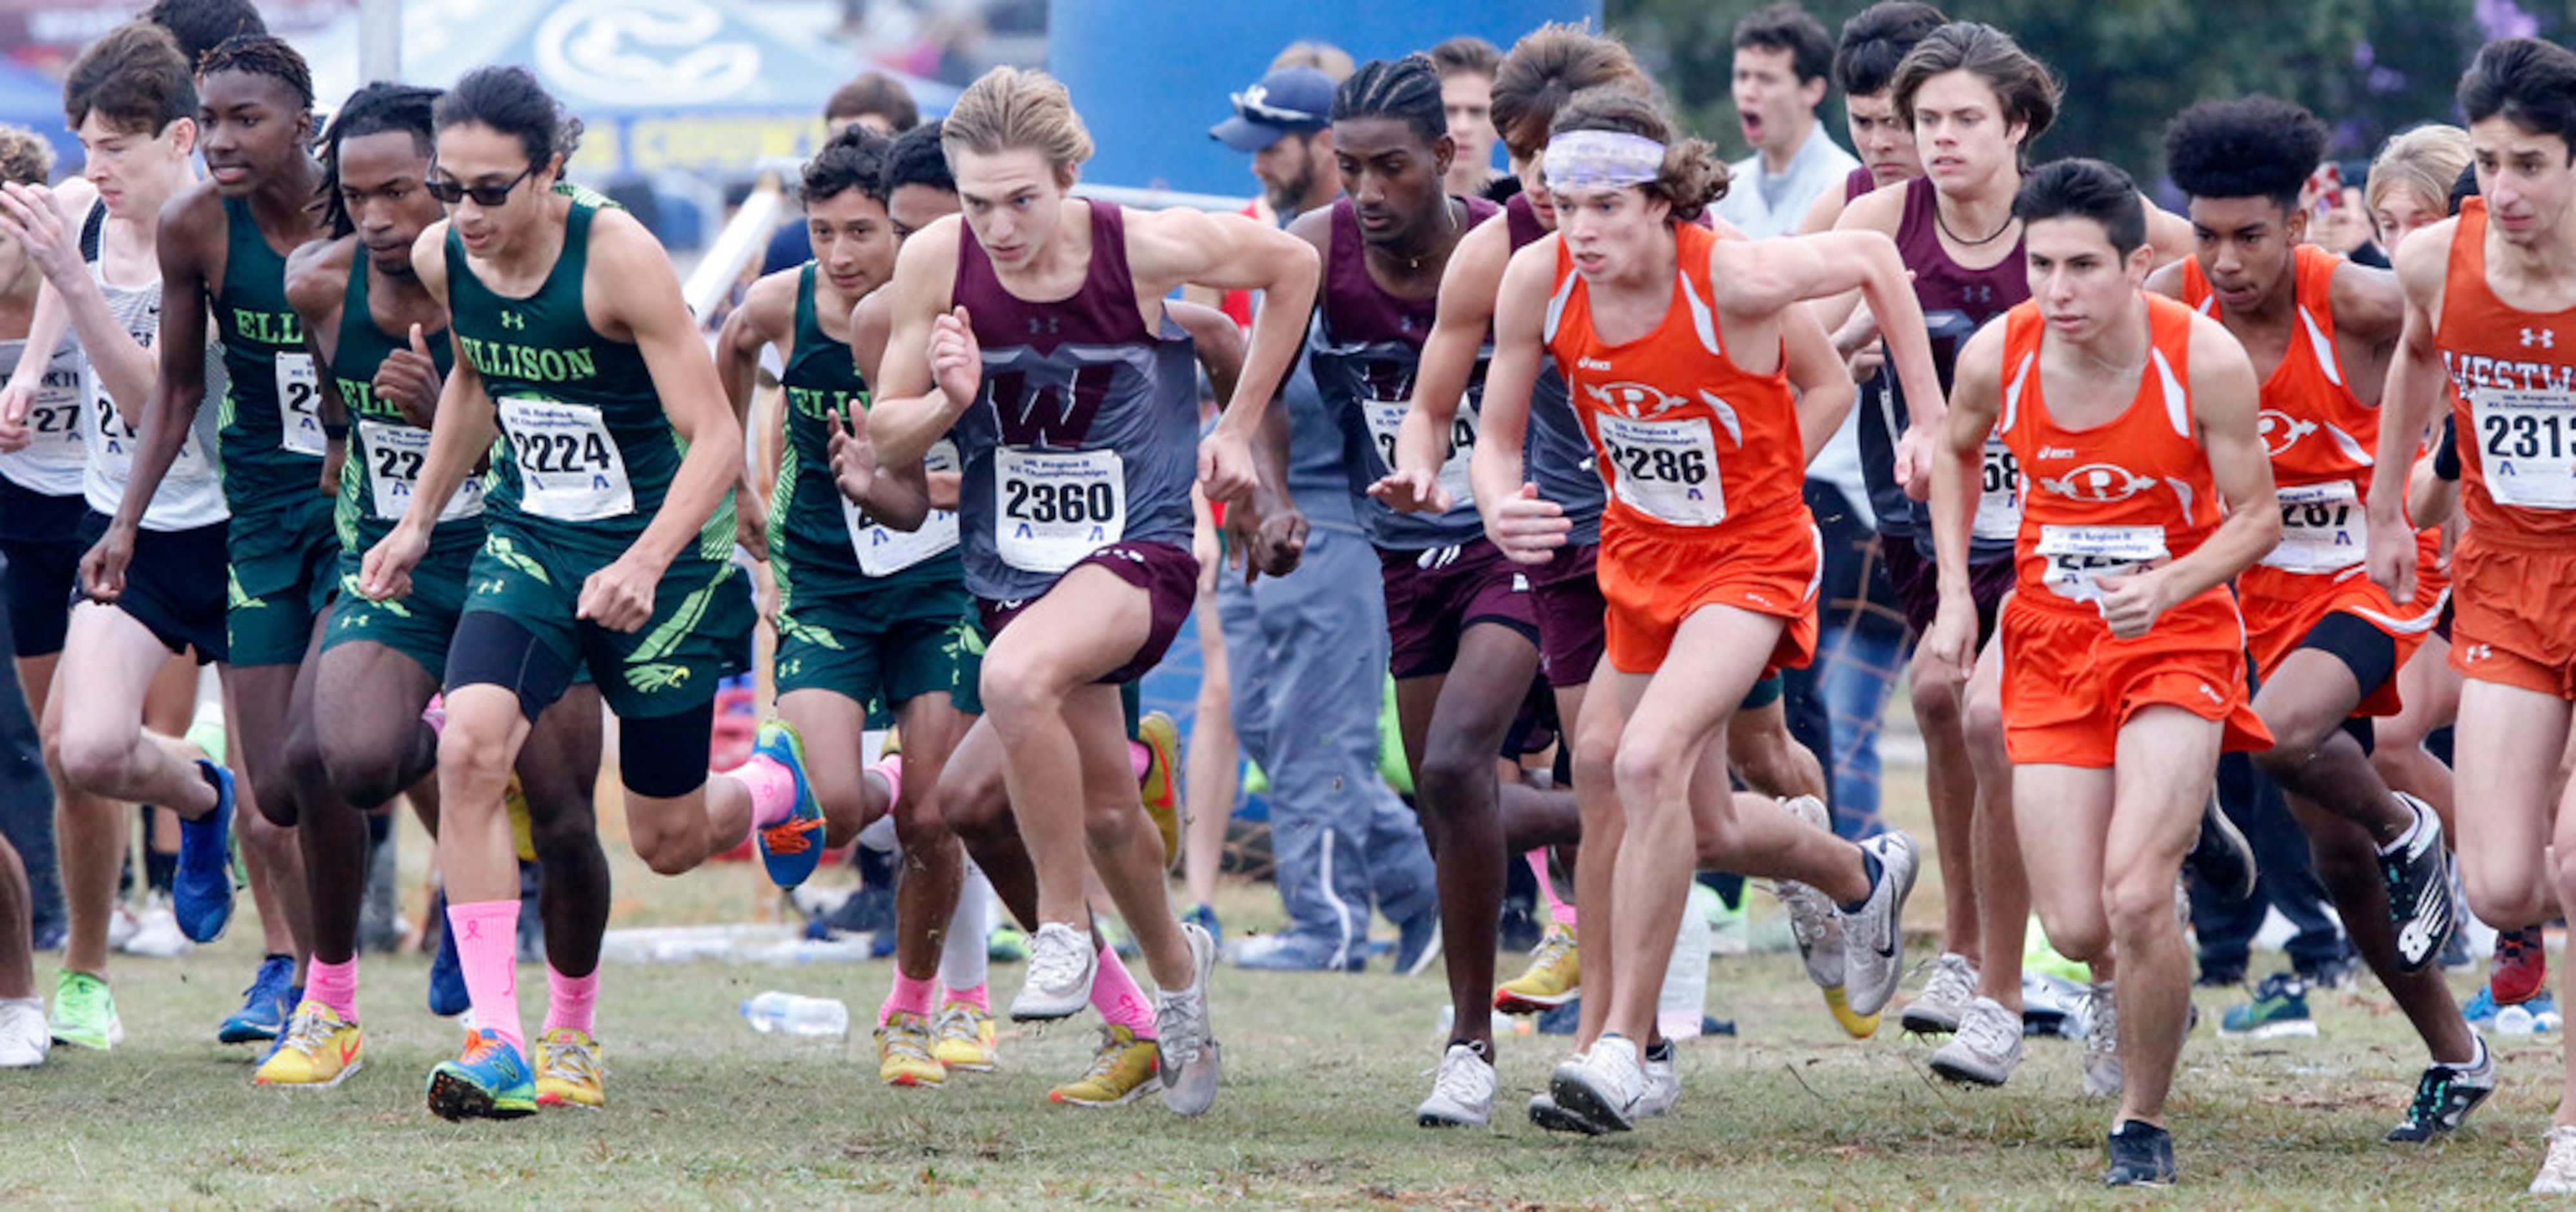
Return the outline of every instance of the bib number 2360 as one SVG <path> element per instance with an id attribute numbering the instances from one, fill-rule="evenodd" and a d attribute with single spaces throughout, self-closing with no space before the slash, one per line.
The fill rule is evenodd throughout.
<path id="1" fill-rule="evenodd" d="M 532 515 L 563 521 L 588 521 L 627 515 L 634 511 L 632 490 L 622 456 L 597 407 L 517 398 L 499 401 L 504 430 L 509 439 L 522 484 L 521 508 Z"/>
<path id="2" fill-rule="evenodd" d="M 1028 571 L 1054 573 L 1068 570 L 1094 551 L 1123 539 L 1126 489 L 1123 462 L 1115 451 L 1039 452 L 1004 449 L 995 452 L 995 486 L 999 529 L 998 550 L 1008 565 Z"/>

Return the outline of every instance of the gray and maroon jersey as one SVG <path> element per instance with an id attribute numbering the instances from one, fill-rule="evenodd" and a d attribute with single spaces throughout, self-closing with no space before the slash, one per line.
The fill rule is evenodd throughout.
<path id="1" fill-rule="evenodd" d="M 959 507 L 966 587 L 979 597 L 1004 602 L 1036 599 L 1089 553 L 1118 542 L 1159 542 L 1190 550 L 1198 436 L 1195 346 L 1168 317 L 1158 333 L 1145 330 L 1129 264 L 1121 209 L 1105 203 L 1083 203 L 1089 210 L 1092 246 L 1084 285 L 1066 300 L 1042 303 L 1022 300 L 1004 288 L 970 227 L 962 227 L 953 301 L 967 308 L 981 350 L 983 377 L 977 398 L 951 429 L 964 466 Z"/>
<path id="2" fill-rule="evenodd" d="M 1529 408 L 1529 426 L 1525 454 L 1529 480 L 1538 485 L 1541 497 L 1559 505 L 1574 527 L 1566 540 L 1571 547 L 1598 542 L 1599 519 L 1606 500 L 1606 488 L 1595 466 L 1595 452 L 1552 356 L 1544 356 Z M 1504 207 L 1511 247 L 1515 252 L 1547 235 L 1524 195 L 1514 195 Z"/>
<path id="3" fill-rule="evenodd" d="M 1436 321 L 1437 298 L 1401 299 L 1387 293 L 1369 276 L 1354 204 L 1346 197 L 1333 203 L 1328 255 L 1307 345 L 1307 362 L 1325 402 L 1342 430 L 1345 464 L 1362 530 L 1380 550 L 1417 551 L 1466 543 L 1483 537 L 1483 525 L 1466 482 L 1466 463 L 1471 457 L 1485 375 L 1492 351 L 1490 332 L 1480 349 L 1452 429 L 1452 454 L 1440 472 L 1453 498 L 1453 508 L 1440 515 L 1401 513 L 1367 494 L 1368 487 L 1390 473 L 1397 431 L 1409 408 L 1422 347 Z M 1481 199 L 1466 199 L 1469 227 L 1491 216 L 1497 207 Z"/>

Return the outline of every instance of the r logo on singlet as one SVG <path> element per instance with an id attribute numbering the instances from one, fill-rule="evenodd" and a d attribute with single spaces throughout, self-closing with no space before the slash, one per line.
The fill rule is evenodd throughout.
<path id="1" fill-rule="evenodd" d="M 2300 440 L 2320 429 L 2316 422 L 2299 419 L 2278 410 L 2267 410 L 2258 413 L 2258 435 L 2264 443 L 2268 455 L 2276 459 L 2295 446 Z"/>
<path id="2" fill-rule="evenodd" d="M 2040 478 L 2040 488 L 2053 494 L 2091 503 L 2114 503 L 2123 501 L 2154 486 L 2154 478 L 2134 474 L 2114 464 L 2094 463 L 2073 469 L 2060 478 Z"/>
<path id="3" fill-rule="evenodd" d="M 1597 386 L 1585 385 L 1584 391 L 1605 409 L 1633 418 L 1652 419 L 1686 404 L 1686 399 L 1666 393 L 1653 385 L 1631 382 L 1617 382 Z"/>

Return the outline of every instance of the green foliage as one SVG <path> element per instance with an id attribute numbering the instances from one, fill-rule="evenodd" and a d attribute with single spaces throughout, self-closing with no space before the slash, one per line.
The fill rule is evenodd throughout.
<path id="1" fill-rule="evenodd" d="M 2428 120 L 2456 121 L 2450 95 L 2459 73 L 2482 40 L 2473 0 L 2307 0 L 2292 4 L 2212 4 L 2189 0 L 2108 0 L 2088 5 L 2049 0 L 1953 0 L 1941 7 L 1956 19 L 1985 21 L 2005 30 L 2059 74 L 2069 94 L 2057 124 L 2033 150 L 2040 160 L 2083 154 L 2108 159 L 2148 178 L 2159 175 L 2161 130 L 2172 115 L 2197 101 L 2266 93 L 2301 102 L 2325 118 L 2336 130 L 2333 156 L 2367 159 L 2389 134 Z M 1759 0 L 1609 0 L 1606 19 L 1671 93 L 1685 124 L 1738 156 L 1746 154 L 1729 97 L 1732 28 Z M 1866 6 L 1866 0 L 1814 0 L 1806 5 L 1832 30 Z M 1839 104 L 1827 107 L 1839 135 Z"/>

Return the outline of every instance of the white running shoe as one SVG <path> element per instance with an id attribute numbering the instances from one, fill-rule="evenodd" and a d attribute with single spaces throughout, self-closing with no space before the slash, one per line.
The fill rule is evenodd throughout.
<path id="1" fill-rule="evenodd" d="M 1010 1015 L 1016 1021 L 1053 1020 L 1070 1016 L 1087 1007 L 1098 960 L 1091 936 L 1068 925 L 1050 922 L 1041 924 L 1032 939 L 1025 983 L 1011 1004 Z"/>
<path id="2" fill-rule="evenodd" d="M 1559 1064 L 1553 1071 L 1549 1091 L 1555 1104 L 1583 1119 L 1611 1131 L 1630 1131 L 1636 1108 L 1643 1095 L 1645 1080 L 1636 1044 L 1616 1034 L 1605 1034 L 1586 1052 Z"/>
<path id="3" fill-rule="evenodd" d="M 121 948 L 127 953 L 146 958 L 172 959 L 191 954 L 194 945 L 181 930 L 166 894 L 154 893 L 136 919 L 136 928 Z"/>
<path id="4" fill-rule="evenodd" d="M 2543 1165 L 2529 1187 L 2530 1193 L 2538 1195 L 2563 1195 L 2576 1194 L 2576 1126 L 2561 1125 L 2552 1127 L 2546 1135 L 2547 1149 Z"/>
<path id="5" fill-rule="evenodd" d="M 1844 949 L 1841 919 L 1829 897 L 1804 882 L 1783 879 L 1772 882 L 1772 890 L 1787 910 L 1793 939 L 1802 957 L 1811 982 L 1821 989 L 1840 988 L 1845 980 Z M 1819 799 L 1805 795 L 1779 800 L 1784 812 L 1822 831 L 1829 828 L 1828 810 Z"/>
<path id="6" fill-rule="evenodd" d="M 1846 916 L 1846 999 L 1853 1013 L 1864 1016 L 1878 1013 L 1893 996 L 1903 972 L 1903 908 L 1914 886 L 1919 859 L 1916 843 L 1902 831 L 1887 832 L 1860 844 L 1879 860 L 1881 875 L 1859 913 Z"/>
<path id="7" fill-rule="evenodd" d="M 123 953 L 141 927 L 141 920 L 130 905 L 120 899 L 113 906 L 107 932 L 107 945 L 111 951 Z"/>
<path id="8" fill-rule="evenodd" d="M 1157 992 L 1155 1000 L 1159 1068 L 1167 1108 L 1183 1116 L 1200 1116 L 1213 1105 L 1219 1082 L 1220 1053 L 1208 1017 L 1208 983 L 1216 962 L 1217 945 L 1207 931 L 1195 923 L 1182 923 L 1182 932 L 1192 951 L 1195 980 L 1186 990 Z"/>
<path id="9" fill-rule="evenodd" d="M 1899 1019 L 1904 1031 L 1919 1034 L 1948 1034 L 1959 1030 L 1965 1013 L 1977 998 L 1978 970 L 1967 956 L 1945 951 L 1934 959 L 1922 993 L 1909 1003 Z"/>
<path id="10" fill-rule="evenodd" d="M 2083 1092 L 2089 1098 L 2119 1099 L 2124 1089 L 2124 1067 L 2117 1049 L 2117 1010 L 2113 982 L 2096 982 L 2091 987 L 2089 1002 L 2089 1025 L 2084 1039 Z"/>
<path id="11" fill-rule="evenodd" d="M 2004 1085 L 2023 1058 L 2022 1017 L 1990 998 L 1974 997 L 1959 1018 L 1954 1037 L 1934 1052 L 1929 1062 L 1935 1073 L 1951 1081 L 1986 1086 Z"/>
<path id="12" fill-rule="evenodd" d="M 1677 1066 L 1677 1055 L 1673 1040 L 1667 1039 L 1646 1051 L 1642 1065 L 1643 1091 L 1634 1111 L 1638 1118 L 1660 1117 L 1669 1113 L 1677 1102 L 1681 1087 Z"/>
<path id="13" fill-rule="evenodd" d="M 42 998 L 0 1000 L 0 1068 L 24 1068 L 37 1066 L 44 1063 L 51 1044 L 50 1030 Z"/>
<path id="14" fill-rule="evenodd" d="M 1432 1093 L 1416 1110 L 1417 1124 L 1423 1127 L 1480 1127 L 1488 1125 L 1497 1083 L 1495 1067 L 1474 1047 L 1466 1043 L 1453 1043 L 1447 1048 L 1438 1067 Z"/>

